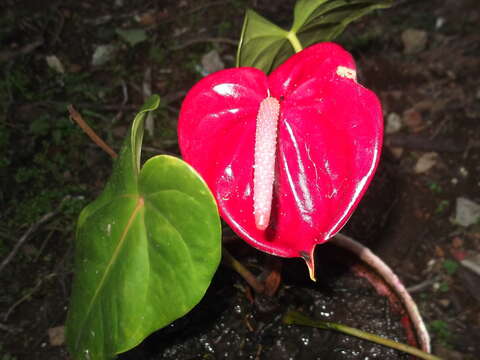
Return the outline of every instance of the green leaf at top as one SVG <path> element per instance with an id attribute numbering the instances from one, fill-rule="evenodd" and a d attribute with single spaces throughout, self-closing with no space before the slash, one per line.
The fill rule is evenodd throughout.
<path id="1" fill-rule="evenodd" d="M 258 68 L 268 73 L 283 62 L 295 52 L 299 51 L 303 48 L 322 41 L 331 41 L 341 34 L 349 23 L 376 9 L 390 7 L 394 0 L 298 0 L 295 6 L 293 24 L 289 31 L 280 28 L 249 8 L 246 13 L 240 41 L 237 53 L 237 66 L 250 66 Z"/>
<path id="2" fill-rule="evenodd" d="M 247 9 L 245 17 L 240 41 L 237 53 L 237 66 L 251 66 L 256 67 L 265 71 L 272 69 L 279 64 L 276 59 L 284 58 L 286 54 L 291 54 L 292 50 L 291 46 L 286 39 L 288 32 L 272 23 L 251 9 Z"/>
<path id="3" fill-rule="evenodd" d="M 104 192 L 82 211 L 77 225 L 75 263 L 75 275 L 67 324 L 67 344 L 74 359 L 108 359 L 135 346 L 151 333 L 185 314 L 199 302 L 210 283 L 221 257 L 220 222 L 215 201 L 207 186 L 194 169 L 178 158 L 163 155 L 151 158 L 137 172 L 143 131 L 143 120 L 147 112 L 155 109 L 158 105 L 158 97 L 152 97 L 136 117 L 132 126 L 131 136 L 127 138 Z"/>

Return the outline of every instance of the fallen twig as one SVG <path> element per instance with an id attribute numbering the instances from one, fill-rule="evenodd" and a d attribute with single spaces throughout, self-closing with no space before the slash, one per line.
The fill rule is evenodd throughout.
<path id="1" fill-rule="evenodd" d="M 460 262 L 462 266 L 463 266 L 471 271 L 476 274 L 480 276 L 480 264 L 479 266 L 480 259 L 480 255 L 476 255 L 475 257 L 465 259 Z"/>
<path id="2" fill-rule="evenodd" d="M 375 270 L 397 294 L 402 302 L 417 332 L 419 342 L 423 351 L 430 352 L 430 338 L 426 327 L 415 303 L 402 283 L 388 265 L 366 247 L 348 236 L 341 234 L 337 234 L 332 240 L 333 243 L 352 252 L 356 255 L 363 261 Z"/>
<path id="3" fill-rule="evenodd" d="M 427 288 L 435 283 L 439 280 L 438 277 L 436 277 L 432 279 L 428 279 L 416 285 L 411 286 L 407 288 L 407 291 L 411 294 L 417 292 L 419 292 Z"/>
<path id="4" fill-rule="evenodd" d="M 30 226 L 27 230 L 20 238 L 12 250 L 9 254 L 0 264 L 0 274 L 3 270 L 10 262 L 15 256 L 21 247 L 28 239 L 31 235 L 38 230 L 38 228 L 55 216 L 60 212 L 63 203 L 66 199 L 64 198 L 55 210 L 44 215 L 35 223 Z"/>
<path id="5" fill-rule="evenodd" d="M 49 280 L 57 275 L 53 273 L 48 275 L 44 278 L 37 281 L 36 285 L 27 293 L 14 303 L 7 311 L 4 316 L 3 321 L 7 321 L 11 313 L 20 305 L 27 300 L 37 291 L 38 291 L 45 280 Z"/>
<path id="6" fill-rule="evenodd" d="M 238 41 L 232 39 L 226 38 L 201 37 L 197 38 L 191 39 L 183 43 L 176 46 L 171 47 L 170 49 L 175 51 L 176 50 L 180 50 L 196 44 L 203 43 L 223 43 L 233 45 L 235 46 L 238 45 Z"/>
<path id="7" fill-rule="evenodd" d="M 116 152 L 101 139 L 94 131 L 83 119 L 81 115 L 75 109 L 71 104 L 67 107 L 71 117 L 89 137 L 96 144 L 100 147 L 113 158 L 115 158 L 118 156 Z"/>
<path id="8" fill-rule="evenodd" d="M 0 52 L 0 62 L 4 61 L 8 61 L 13 59 L 18 56 L 27 54 L 34 51 L 37 48 L 42 45 L 43 45 L 44 41 L 43 39 L 39 39 L 35 41 L 22 47 L 21 48 L 14 51 L 13 50 Z"/>
<path id="9" fill-rule="evenodd" d="M 18 330 L 14 328 L 10 327 L 0 323 L 0 330 L 3 331 L 7 332 L 14 333 L 18 332 Z"/>

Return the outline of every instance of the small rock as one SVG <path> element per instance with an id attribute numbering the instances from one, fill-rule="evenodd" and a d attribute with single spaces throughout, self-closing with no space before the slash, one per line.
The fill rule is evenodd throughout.
<path id="1" fill-rule="evenodd" d="M 178 37 L 186 33 L 190 30 L 189 27 L 183 27 L 179 28 L 175 28 L 173 32 L 173 37 Z"/>
<path id="2" fill-rule="evenodd" d="M 424 154 L 418 159 L 416 164 L 414 168 L 414 172 L 417 174 L 420 174 L 428 172 L 433 166 L 435 166 L 438 161 L 439 156 L 438 153 L 434 152 L 429 152 Z"/>
<path id="3" fill-rule="evenodd" d="M 464 240 L 461 238 L 457 236 L 452 239 L 452 247 L 457 249 L 462 248 L 464 244 Z"/>
<path id="4" fill-rule="evenodd" d="M 425 125 L 421 113 L 414 108 L 409 108 L 411 109 L 408 109 L 403 112 L 402 121 L 403 123 L 410 131 L 415 133 L 420 131 L 424 129 Z"/>
<path id="5" fill-rule="evenodd" d="M 455 80 L 457 79 L 457 77 L 456 73 L 450 70 L 448 70 L 447 69 L 446 74 L 450 79 Z"/>
<path id="6" fill-rule="evenodd" d="M 427 42 L 427 34 L 425 31 L 416 29 L 407 29 L 401 34 L 401 38 L 404 46 L 404 54 L 415 54 L 420 52 L 424 50 L 426 46 Z"/>
<path id="7" fill-rule="evenodd" d="M 47 64 L 50 68 L 58 73 L 63 74 L 65 73 L 65 70 L 62 63 L 61 62 L 58 58 L 57 56 L 53 55 L 49 56 L 46 56 L 46 60 Z"/>
<path id="8" fill-rule="evenodd" d="M 65 326 L 56 326 L 58 327 L 49 328 L 48 330 L 49 342 L 51 346 L 60 346 L 64 344 L 65 340 Z"/>
<path id="9" fill-rule="evenodd" d="M 474 224 L 480 220 L 480 205 L 466 198 L 458 197 L 456 200 L 456 207 L 454 221 L 457 224 L 462 226 L 467 227 Z"/>
<path id="10" fill-rule="evenodd" d="M 100 66 L 105 64 L 113 58 L 117 50 L 116 46 L 109 44 L 105 45 L 100 45 L 96 47 L 92 56 L 92 58 L 91 62 L 92 66 Z"/>
<path id="11" fill-rule="evenodd" d="M 396 113 L 392 112 L 387 117 L 386 122 L 385 133 L 388 134 L 392 134 L 398 132 L 402 127 L 402 120 L 400 116 Z"/>
<path id="12" fill-rule="evenodd" d="M 441 17 L 438 17 L 435 22 L 435 29 L 437 30 L 441 28 L 445 23 L 445 18 Z"/>
<path id="13" fill-rule="evenodd" d="M 402 156 L 404 152 L 404 148 L 400 147 L 390 147 L 390 151 L 391 153 L 395 158 L 396 159 L 400 159 Z"/>
<path id="14" fill-rule="evenodd" d="M 464 167 L 462 165 L 459 169 L 459 173 L 463 178 L 467 178 L 469 174 L 469 171 Z"/>
<path id="15" fill-rule="evenodd" d="M 438 301 L 443 308 L 448 308 L 450 306 L 451 302 L 449 299 L 442 299 L 438 300 Z"/>
<path id="16" fill-rule="evenodd" d="M 225 65 L 221 59 L 219 53 L 215 50 L 211 50 L 211 51 L 202 56 L 201 62 L 203 69 L 202 73 L 203 75 L 207 75 L 223 69 L 225 68 Z"/>

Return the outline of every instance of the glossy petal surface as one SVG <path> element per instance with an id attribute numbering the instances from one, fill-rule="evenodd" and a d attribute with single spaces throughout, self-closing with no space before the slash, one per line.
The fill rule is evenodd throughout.
<path id="1" fill-rule="evenodd" d="M 208 76 L 195 85 L 187 95 L 181 109 L 178 131 L 182 155 L 204 178 L 216 197 L 222 217 L 239 235 L 256 248 L 271 254 L 286 257 L 310 257 L 316 244 L 325 242 L 341 229 L 352 213 L 373 176 L 379 157 L 383 134 L 383 124 L 381 106 L 375 94 L 358 84 L 353 77 L 355 65 L 349 53 L 334 43 L 322 43 L 308 48 L 293 56 L 268 76 L 254 68 L 229 69 Z M 274 189 L 270 223 L 266 230 L 257 230 L 253 208 L 253 185 L 256 118 L 260 103 L 269 95 L 280 100 Z"/>

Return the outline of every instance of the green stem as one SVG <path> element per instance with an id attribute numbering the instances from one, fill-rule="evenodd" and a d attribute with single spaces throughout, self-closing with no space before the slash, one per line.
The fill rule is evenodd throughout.
<path id="1" fill-rule="evenodd" d="M 357 337 L 366 340 L 386 346 L 418 357 L 419 358 L 429 360 L 442 360 L 439 357 L 432 355 L 414 347 L 388 339 L 353 328 L 341 324 L 317 320 L 314 320 L 296 311 L 288 311 L 283 318 L 283 323 L 290 324 L 309 326 L 327 330 L 333 330 Z"/>
<path id="2" fill-rule="evenodd" d="M 264 292 L 264 285 L 260 282 L 258 280 L 245 266 L 232 256 L 228 250 L 224 246 L 222 249 L 223 258 L 222 260 L 224 264 L 230 266 L 234 270 L 241 276 L 242 276 L 247 283 L 253 288 L 255 292 L 260 294 Z"/>
<path id="3" fill-rule="evenodd" d="M 303 50 L 303 48 L 298 38 L 294 32 L 289 32 L 287 36 L 287 38 L 290 42 L 292 46 L 296 53 L 297 53 Z"/>

